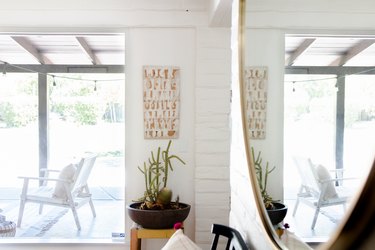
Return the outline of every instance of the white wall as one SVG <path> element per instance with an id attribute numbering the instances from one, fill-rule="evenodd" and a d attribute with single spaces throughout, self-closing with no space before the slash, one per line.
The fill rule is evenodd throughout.
<path id="1" fill-rule="evenodd" d="M 129 197 L 138 191 L 138 197 L 143 191 L 143 180 L 136 168 L 140 159 L 147 157 L 150 149 L 155 148 L 159 141 L 149 141 L 143 139 L 142 98 L 142 89 L 140 72 L 142 65 L 163 64 L 179 65 L 181 69 L 181 117 L 180 138 L 174 141 L 175 152 L 181 155 L 186 160 L 187 165 L 175 170 L 177 178 L 171 182 L 174 192 L 179 194 L 182 201 L 192 205 L 192 209 L 185 225 L 185 233 L 204 249 L 208 249 L 212 239 L 210 231 L 212 223 L 219 223 L 228 224 L 230 196 L 229 180 L 230 136 L 229 122 L 230 108 L 230 80 L 231 70 L 230 29 L 200 27 L 195 29 L 191 28 L 131 28 L 128 33 L 127 48 L 129 49 L 127 62 L 126 109 L 126 151 L 129 156 L 126 160 L 126 199 L 128 203 L 135 197 Z M 144 245 L 149 249 L 159 249 L 166 240 L 146 240 Z M 127 230 L 130 226 L 131 222 L 127 220 Z"/>
<path id="2" fill-rule="evenodd" d="M 196 0 L 183 1 L 165 0 L 156 2 L 148 0 L 110 0 L 106 1 L 92 0 L 77 1 L 73 0 L 54 2 L 43 0 L 28 1 L 24 0 L 15 0 L 4 3 L 0 9 L 0 32 L 118 32 L 125 33 L 126 39 L 126 124 L 126 203 L 139 197 L 143 191 L 143 179 L 136 167 L 148 158 L 149 152 L 161 143 L 166 144 L 167 140 L 143 140 L 142 85 L 141 65 L 175 65 L 181 67 L 181 110 L 180 137 L 173 142 L 172 147 L 174 153 L 181 155 L 188 165 L 175 169 L 176 179 L 170 183 L 175 193 L 180 195 L 182 201 L 191 203 L 192 209 L 185 226 L 188 235 L 206 249 L 211 241 L 210 225 L 214 222 L 228 223 L 230 193 L 229 184 L 229 158 L 230 136 L 229 122 L 230 104 L 230 74 L 231 57 L 229 28 L 210 28 L 206 1 Z M 1 244 L 0 248 L 14 249 L 124 249 L 124 244 L 32 244 L 20 243 L 18 244 Z M 149 249 L 159 249 L 165 240 L 146 241 L 143 245 Z M 126 232 L 128 233 L 131 223 L 127 217 Z"/>
<path id="3" fill-rule="evenodd" d="M 174 195 L 180 195 L 180 201 L 191 204 L 192 208 L 185 226 L 186 232 L 190 237 L 194 238 L 194 225 L 195 209 L 194 202 L 195 194 L 194 175 L 195 169 L 194 150 L 195 146 L 194 115 L 195 100 L 194 95 L 195 83 L 195 30 L 191 28 L 130 28 L 127 33 L 126 68 L 126 103 L 125 107 L 126 133 L 125 157 L 126 167 L 126 204 L 130 203 L 143 195 L 144 189 L 144 178 L 136 167 L 142 165 L 150 156 L 150 151 L 155 149 L 159 146 L 166 147 L 168 140 L 145 140 L 143 126 L 143 101 L 142 65 L 170 65 L 179 66 L 181 70 L 180 95 L 180 136 L 172 142 L 171 153 L 177 154 L 186 162 L 186 166 L 176 164 L 174 171 L 169 174 L 169 187 L 173 189 Z M 132 226 L 131 219 L 127 217 L 126 235 L 130 235 L 128 229 Z M 149 242 L 154 246 L 157 242 Z M 148 241 L 144 241 L 146 247 Z"/>
<path id="4" fill-rule="evenodd" d="M 276 169 L 270 174 L 267 189 L 274 200 L 283 200 L 283 121 L 283 103 L 284 53 L 284 33 L 279 30 L 265 29 L 247 29 L 246 34 L 246 43 L 245 66 L 266 66 L 268 69 L 267 108 L 266 131 L 266 138 L 263 140 L 251 140 L 250 145 L 254 147 L 255 152 L 261 151 L 261 155 L 263 159 L 264 164 L 268 161 L 271 167 L 276 166 Z"/>
<path id="5" fill-rule="evenodd" d="M 195 151 L 196 171 L 195 175 L 196 197 L 195 201 L 196 205 L 196 235 L 195 240 L 204 249 L 209 249 L 213 235 L 209 232 L 213 223 L 228 224 L 230 198 L 229 175 L 230 147 L 230 129 L 229 125 L 230 107 L 231 60 L 230 39 L 230 29 L 220 28 L 215 29 L 205 28 L 199 28 L 197 31 L 197 55 L 196 68 L 197 74 L 195 94 L 196 98 L 195 119 L 195 129 L 196 133 L 195 138 L 196 146 Z"/>

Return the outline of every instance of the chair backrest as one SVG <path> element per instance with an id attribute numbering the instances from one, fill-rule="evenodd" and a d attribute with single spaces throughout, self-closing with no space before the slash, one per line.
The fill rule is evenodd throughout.
<path id="1" fill-rule="evenodd" d="M 87 185 L 87 181 L 95 162 L 97 156 L 95 155 L 89 155 L 91 156 L 86 156 L 81 159 L 77 166 L 76 172 L 74 178 L 74 184 L 72 188 L 72 192 L 82 191 L 80 190 Z"/>
<path id="2" fill-rule="evenodd" d="M 216 250 L 218 245 L 219 237 L 222 236 L 227 238 L 226 250 L 233 250 L 231 249 L 240 250 L 247 250 L 248 248 L 241 235 L 236 229 L 223 225 L 217 224 L 213 224 L 211 230 L 212 233 L 215 234 L 211 247 L 211 250 Z"/>
<path id="3" fill-rule="evenodd" d="M 295 164 L 296 165 L 301 178 L 301 184 L 305 189 L 308 192 L 312 195 L 316 197 L 319 197 L 320 193 L 321 185 L 318 183 L 314 164 L 312 163 L 311 159 L 302 157 L 293 157 Z"/>

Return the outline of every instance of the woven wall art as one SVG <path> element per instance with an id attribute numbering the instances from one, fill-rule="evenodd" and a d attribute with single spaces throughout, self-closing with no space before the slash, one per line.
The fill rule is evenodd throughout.
<path id="1" fill-rule="evenodd" d="M 144 117 L 144 139 L 167 139 L 178 138 L 179 132 L 180 90 L 180 71 L 179 67 L 173 66 L 143 66 L 143 95 Z"/>
<path id="2" fill-rule="evenodd" d="M 266 67 L 246 67 L 244 73 L 245 77 L 245 88 L 246 122 L 247 128 L 249 132 L 250 139 L 265 139 L 266 135 L 266 128 L 267 106 L 267 95 L 268 75 L 268 71 Z"/>

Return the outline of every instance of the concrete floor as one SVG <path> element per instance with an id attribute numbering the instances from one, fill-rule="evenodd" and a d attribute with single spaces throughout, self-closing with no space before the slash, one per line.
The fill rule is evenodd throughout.
<path id="1" fill-rule="evenodd" d="M 124 195 L 122 189 L 118 188 L 102 187 L 93 187 L 91 190 L 93 194 L 95 208 L 97 215 L 95 219 L 92 216 L 90 208 L 87 204 L 79 209 L 78 213 L 82 228 L 80 232 L 77 229 L 71 211 L 67 209 L 46 206 L 42 215 L 38 214 L 38 204 L 27 203 L 25 210 L 24 219 L 20 228 L 17 228 L 16 237 L 31 237 L 63 239 L 75 238 L 88 239 L 110 239 L 113 233 L 124 233 L 125 213 Z M 288 212 L 284 222 L 290 225 L 289 231 L 293 232 L 304 241 L 315 246 L 322 242 L 325 242 L 336 228 L 344 213 L 341 205 L 324 210 L 336 220 L 333 220 L 321 214 L 319 215 L 316 226 L 314 230 L 310 228 L 314 213 L 314 209 L 302 203 L 298 209 L 295 217 L 292 216 L 295 200 L 289 199 L 284 201 L 288 207 Z M 18 188 L 12 188 L 4 189 L 0 188 L 0 207 L 3 211 L 2 214 L 6 216 L 8 220 L 17 222 L 19 205 L 19 200 L 14 198 L 20 195 L 21 190 Z"/>
<path id="2" fill-rule="evenodd" d="M 125 207 L 123 199 L 116 199 L 116 197 L 121 196 L 120 191 L 115 188 L 106 188 L 108 189 L 98 188 L 91 188 L 94 199 L 94 204 L 97 216 L 93 218 L 89 205 L 85 205 L 78 209 L 78 215 L 82 229 L 79 232 L 76 227 L 72 213 L 69 209 L 51 206 L 45 206 L 42 215 L 38 214 L 39 205 L 31 203 L 27 203 L 25 207 L 23 219 L 21 227 L 17 229 L 15 237 L 27 238 L 26 237 L 32 238 L 36 237 L 41 238 L 69 239 L 67 238 L 98 239 L 110 239 L 113 233 L 124 233 L 125 217 Z M 1 214 L 6 216 L 6 220 L 17 222 L 19 205 L 19 200 L 15 199 L 0 199 L 0 208 L 3 210 Z M 11 190 L 8 189 L 7 192 L 0 192 L 11 196 Z M 12 192 L 16 193 L 20 190 L 16 189 Z"/>
<path id="3" fill-rule="evenodd" d="M 290 226 L 289 231 L 293 232 L 305 242 L 312 245 L 316 247 L 321 243 L 326 242 L 338 226 L 342 219 L 344 215 L 344 211 L 342 206 L 335 206 L 324 208 L 322 209 L 324 214 L 320 213 L 319 215 L 314 229 L 312 231 L 311 226 L 314 215 L 315 210 L 311 207 L 303 203 L 300 203 L 295 216 L 292 215 L 296 199 L 285 200 L 285 203 L 288 207 L 287 217 L 284 219 L 284 223 L 288 223 Z"/>

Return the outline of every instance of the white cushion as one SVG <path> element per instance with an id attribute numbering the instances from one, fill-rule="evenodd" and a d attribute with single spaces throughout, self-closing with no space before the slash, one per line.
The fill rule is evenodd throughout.
<path id="1" fill-rule="evenodd" d="M 162 249 L 163 250 L 201 250 L 201 248 L 199 247 L 183 233 L 182 229 L 178 229 L 171 237 L 166 244 Z"/>
<path id="2" fill-rule="evenodd" d="M 327 200 L 338 197 L 338 195 L 335 188 L 333 180 L 328 182 L 325 182 L 327 186 L 325 194 L 323 197 L 323 200 Z M 317 176 L 320 182 L 321 181 L 332 179 L 331 175 L 325 167 L 321 165 L 317 165 L 316 168 Z"/>
<path id="3" fill-rule="evenodd" d="M 58 178 L 61 179 L 69 180 L 73 180 L 76 170 L 76 166 L 72 164 L 68 164 L 70 165 L 65 166 L 61 171 Z M 56 185 L 53 193 L 53 197 L 66 200 L 67 199 L 67 195 L 64 188 L 64 184 L 61 182 L 56 182 Z"/>

